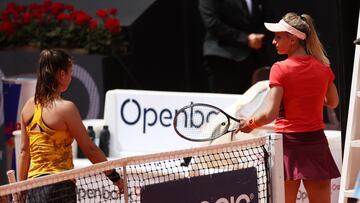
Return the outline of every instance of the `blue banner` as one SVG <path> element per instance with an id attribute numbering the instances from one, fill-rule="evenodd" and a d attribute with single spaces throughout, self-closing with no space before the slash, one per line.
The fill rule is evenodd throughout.
<path id="1" fill-rule="evenodd" d="M 141 188 L 141 203 L 203 203 L 258 203 L 257 174 L 256 168 L 252 167 L 253 168 L 248 168 L 234 171 L 224 172 L 216 174 L 194 177 L 187 179 L 172 181 L 156 184 L 148 185 Z"/>
<path id="2" fill-rule="evenodd" d="M 3 105 L 4 111 L 4 127 L 5 139 L 6 162 L 7 162 L 6 166 L 6 170 L 12 169 L 16 169 L 15 153 L 14 146 L 14 139 L 12 134 L 14 130 L 20 129 L 20 123 L 17 122 L 18 119 L 19 101 L 21 89 L 21 84 L 10 84 L 3 82 L 3 97 L 4 101 Z"/>

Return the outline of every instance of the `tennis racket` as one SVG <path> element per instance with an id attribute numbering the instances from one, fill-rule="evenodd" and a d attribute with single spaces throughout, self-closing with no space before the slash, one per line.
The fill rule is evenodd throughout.
<path id="1" fill-rule="evenodd" d="M 177 111 L 174 118 L 173 122 L 173 126 L 177 134 L 181 137 L 187 140 L 197 142 L 210 141 L 218 138 L 230 132 L 234 132 L 238 127 L 240 123 L 240 119 L 235 118 L 231 116 L 221 109 L 215 106 L 209 104 L 201 103 L 192 103 L 192 104 L 185 106 Z"/>

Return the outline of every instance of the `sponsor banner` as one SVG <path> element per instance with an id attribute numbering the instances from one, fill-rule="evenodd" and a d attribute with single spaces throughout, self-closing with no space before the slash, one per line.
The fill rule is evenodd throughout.
<path id="1" fill-rule="evenodd" d="M 13 169 L 16 167 L 15 162 L 13 158 L 14 150 L 14 140 L 12 136 L 12 132 L 15 130 L 20 129 L 19 123 L 17 121 L 18 104 L 19 100 L 20 92 L 21 85 L 15 84 L 8 84 L 4 82 L 3 86 L 4 100 L 4 116 L 5 120 L 4 124 L 5 146 L 6 166 L 6 170 Z"/>
<path id="2" fill-rule="evenodd" d="M 3 102 L 4 120 L 5 152 L 6 166 L 6 170 L 16 169 L 16 158 L 15 156 L 13 131 L 20 129 L 20 115 L 22 108 L 25 103 L 30 97 L 34 95 L 36 82 L 35 78 L 19 76 L 19 77 L 10 78 L 6 78 L 2 80 L 3 86 Z"/>
<path id="3" fill-rule="evenodd" d="M 239 99 L 241 95 L 222 94 L 200 93 L 169 92 L 153 91 L 128 90 L 112 90 L 107 92 L 105 100 L 104 120 L 109 127 L 111 135 L 110 142 L 110 156 L 115 157 L 169 151 L 194 147 L 199 146 L 201 143 L 192 142 L 185 140 L 176 134 L 173 128 L 173 121 L 176 111 L 186 105 L 193 103 L 208 103 L 225 109 L 231 105 Z"/>
<path id="4" fill-rule="evenodd" d="M 76 181 L 76 186 L 77 202 L 119 202 L 120 194 L 118 193 L 118 189 L 102 174 L 97 174 L 95 175 L 90 177 L 86 177 L 86 179 L 84 179 Z M 124 199 L 122 195 L 122 203 Z M 98 181 L 101 180 L 103 181 Z"/>
<path id="5" fill-rule="evenodd" d="M 258 203 L 257 176 L 257 172 L 255 167 L 250 168 L 203 176 L 195 177 L 188 179 L 179 180 L 144 186 L 140 191 L 141 203 L 147 203 L 168 202 L 175 203 L 183 203 L 185 202 L 194 203 Z"/>

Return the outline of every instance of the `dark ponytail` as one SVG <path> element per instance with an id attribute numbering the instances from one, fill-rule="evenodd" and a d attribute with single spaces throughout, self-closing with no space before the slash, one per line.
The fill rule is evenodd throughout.
<path id="1" fill-rule="evenodd" d="M 58 89 L 59 85 L 59 81 L 57 79 L 57 75 L 58 71 L 62 70 L 67 71 L 70 66 L 72 62 L 71 58 L 68 54 L 61 50 L 45 49 L 40 54 L 37 73 L 37 81 L 35 93 L 35 97 L 34 99 L 36 104 L 45 105 L 54 101 L 55 94 Z"/>

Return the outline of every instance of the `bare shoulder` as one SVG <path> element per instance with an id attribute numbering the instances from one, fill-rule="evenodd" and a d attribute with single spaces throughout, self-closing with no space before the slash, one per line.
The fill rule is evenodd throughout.
<path id="1" fill-rule="evenodd" d="M 23 110 L 25 110 L 30 107 L 34 107 L 35 106 L 34 97 L 30 97 L 25 103 L 23 107 Z"/>
<path id="2" fill-rule="evenodd" d="M 77 116 L 78 112 L 78 109 L 75 104 L 71 101 L 65 100 L 61 100 L 63 101 L 57 102 L 56 107 L 57 111 L 63 115 L 67 117 Z"/>
<path id="3" fill-rule="evenodd" d="M 31 97 L 31 98 L 27 100 L 23 107 L 21 112 L 22 118 L 25 123 L 29 122 L 29 121 L 32 117 L 34 113 L 35 106 L 34 97 Z"/>
<path id="4" fill-rule="evenodd" d="M 63 107 L 66 109 L 71 109 L 76 108 L 76 106 L 72 101 L 66 100 L 62 100 L 61 102 Z"/>
<path id="5" fill-rule="evenodd" d="M 61 117 L 68 127 L 68 128 L 72 129 L 71 125 L 72 126 L 78 126 L 81 121 L 81 116 L 76 106 L 73 102 L 66 100 L 62 100 L 56 108 L 57 110 L 58 115 L 62 116 Z"/>
<path id="6" fill-rule="evenodd" d="M 56 108 L 60 111 L 61 111 L 65 113 L 70 113 L 75 110 L 77 110 L 77 108 L 75 104 L 71 101 L 67 100 L 62 100 L 57 102 L 56 103 Z"/>

